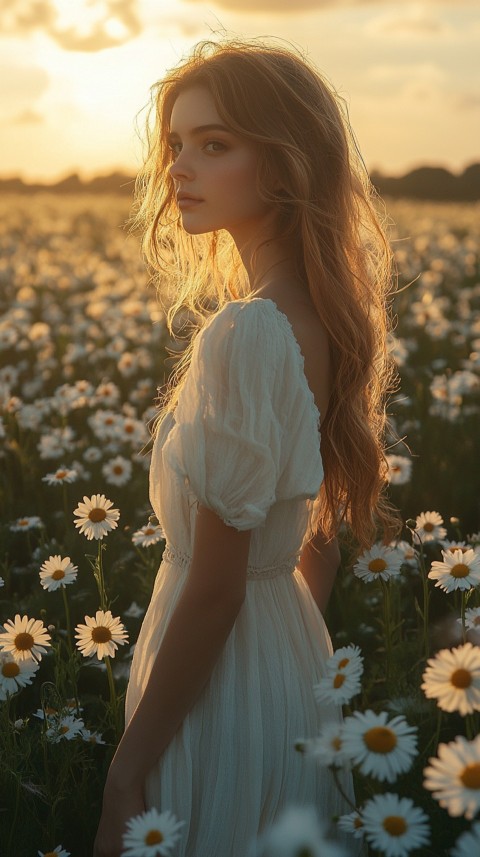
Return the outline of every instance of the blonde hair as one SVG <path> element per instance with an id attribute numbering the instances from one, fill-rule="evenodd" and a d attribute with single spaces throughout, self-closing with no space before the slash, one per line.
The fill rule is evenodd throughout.
<path id="1" fill-rule="evenodd" d="M 328 537 L 333 537 L 344 520 L 362 548 L 371 544 L 379 524 L 389 538 L 398 528 L 398 519 L 384 495 L 387 469 L 384 447 L 386 394 L 394 388 L 395 372 L 387 351 L 387 336 L 391 326 L 388 299 L 392 286 L 392 254 L 375 205 L 375 194 L 351 130 L 344 101 L 317 71 L 294 51 L 259 41 L 232 41 L 218 43 L 206 40 L 195 47 L 190 57 L 152 87 L 153 129 L 147 121 L 147 154 L 137 181 L 132 226 L 142 228 L 144 256 L 159 285 L 166 277 L 174 297 L 166 317 L 170 332 L 179 309 L 195 313 L 200 319 L 232 298 L 248 297 L 249 286 L 232 238 L 224 231 L 192 236 L 183 230 L 175 201 L 174 184 L 168 168 L 173 158 L 168 143 L 170 114 L 179 93 L 193 86 L 205 86 L 213 98 L 221 119 L 233 132 L 258 145 L 258 193 L 277 211 L 281 239 L 288 239 L 294 253 L 297 272 L 308 284 L 310 296 L 329 337 L 332 373 L 329 406 L 322 423 L 321 448 L 325 476 L 317 502 L 317 528 Z M 166 392 L 160 419 L 175 407 L 191 354 L 193 338 L 176 368 Z"/>

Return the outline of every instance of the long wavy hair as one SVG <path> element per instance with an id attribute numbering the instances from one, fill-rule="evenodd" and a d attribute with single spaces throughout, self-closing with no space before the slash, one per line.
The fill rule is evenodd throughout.
<path id="1" fill-rule="evenodd" d="M 180 92 L 197 85 L 208 88 L 222 121 L 236 134 L 256 144 L 258 153 L 257 189 L 262 199 L 278 212 L 279 239 L 287 241 L 294 254 L 297 272 L 308 284 L 311 299 L 328 334 L 331 360 L 331 396 L 321 429 L 321 450 L 325 475 L 316 504 L 316 528 L 327 537 L 334 537 L 343 521 L 348 524 L 361 549 L 371 545 L 379 527 L 388 538 L 398 531 L 398 517 L 385 496 L 387 466 L 384 445 L 387 394 L 396 388 L 396 373 L 386 345 L 391 324 L 390 303 L 393 281 L 393 257 L 384 230 L 386 220 L 356 144 L 345 103 L 329 82 L 296 51 L 263 42 L 231 40 L 222 42 L 200 42 L 189 57 L 152 87 L 146 132 L 147 152 L 136 182 L 132 229 L 141 228 L 144 257 L 157 285 L 168 283 L 171 301 L 166 313 L 171 334 L 178 314 L 197 319 L 197 327 L 165 390 L 159 420 L 174 409 L 191 356 L 194 337 L 206 316 L 232 299 L 248 298 L 250 287 L 233 241 L 225 230 L 193 236 L 184 232 L 175 199 L 174 183 L 169 171 L 173 156 L 168 144 L 169 124 L 173 105 Z"/>

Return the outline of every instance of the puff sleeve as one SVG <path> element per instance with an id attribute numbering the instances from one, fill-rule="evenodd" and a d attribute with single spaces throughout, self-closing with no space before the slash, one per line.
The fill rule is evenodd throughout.
<path id="1" fill-rule="evenodd" d="M 174 415 L 175 422 L 163 449 L 164 459 L 201 504 L 214 511 L 227 524 L 239 530 L 251 529 L 263 524 L 270 508 L 277 500 L 296 495 L 307 497 L 316 496 L 322 476 L 321 466 L 312 469 L 312 459 L 299 469 L 292 455 L 292 446 L 303 438 L 291 436 L 301 428 L 314 440 L 300 449 L 303 458 L 316 454 L 319 460 L 319 439 L 314 417 L 307 426 L 301 426 L 302 406 L 298 414 L 299 397 L 298 356 L 265 300 L 244 301 L 230 302 L 206 323 L 195 340 L 192 357 Z M 308 405 L 303 388 L 303 409 Z"/>

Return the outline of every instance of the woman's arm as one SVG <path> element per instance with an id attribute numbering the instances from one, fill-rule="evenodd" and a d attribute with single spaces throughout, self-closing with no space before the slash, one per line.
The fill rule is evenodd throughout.
<path id="1" fill-rule="evenodd" d="M 246 589 L 246 575 L 251 531 L 239 531 L 224 524 L 215 513 L 199 505 L 196 521 L 192 562 L 184 588 L 180 596 L 160 646 L 144 693 L 120 742 L 108 773 L 104 794 L 102 815 L 95 842 L 94 857 L 119 857 L 125 824 L 129 817 L 143 810 L 143 786 L 146 775 L 161 756 L 205 686 L 220 655 L 243 603 Z"/>
<path id="2" fill-rule="evenodd" d="M 325 612 L 339 566 L 341 561 L 341 557 L 338 542 L 336 538 L 328 542 L 322 533 L 317 533 L 303 548 L 298 567 L 306 581 L 317 605 L 322 614 Z"/>

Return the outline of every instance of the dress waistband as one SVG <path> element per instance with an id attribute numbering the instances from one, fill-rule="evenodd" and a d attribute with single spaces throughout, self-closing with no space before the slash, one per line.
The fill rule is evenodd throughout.
<path id="1" fill-rule="evenodd" d="M 272 578 L 286 574 L 292 574 L 295 569 L 297 558 L 296 554 L 282 563 L 270 566 L 259 566 L 247 565 L 247 577 L 249 581 L 256 580 L 262 580 Z M 162 560 L 184 568 L 190 565 L 192 557 L 185 553 L 177 549 L 171 545 L 167 544 L 164 549 L 163 553 Z"/>

